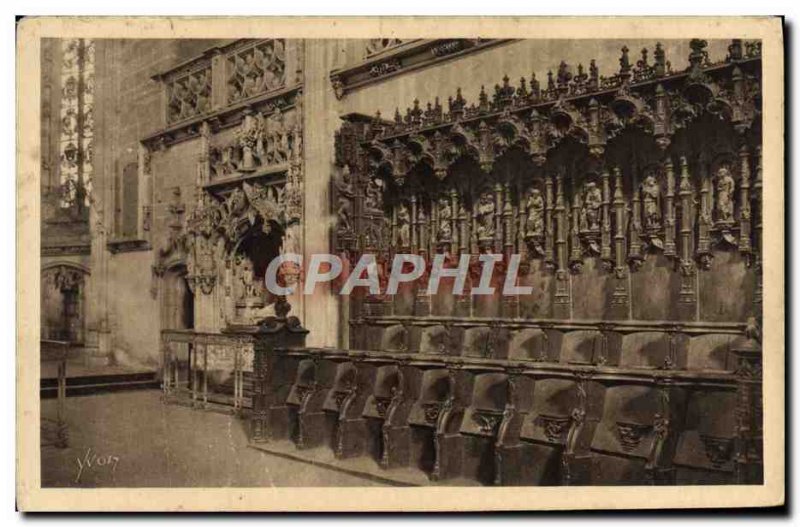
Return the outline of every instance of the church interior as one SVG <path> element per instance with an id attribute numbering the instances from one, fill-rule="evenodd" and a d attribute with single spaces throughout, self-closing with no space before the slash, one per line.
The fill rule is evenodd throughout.
<path id="1" fill-rule="evenodd" d="M 41 57 L 41 465 L 43 485 L 53 487 L 679 485 L 759 484 L 763 481 L 761 344 L 762 280 L 761 43 L 730 40 L 312 39 L 260 39 L 43 39 Z M 396 254 L 441 255 L 450 266 L 467 257 L 467 288 L 479 283 L 479 255 L 520 255 L 519 283 L 530 288 L 530 294 L 476 296 L 456 291 L 447 277 L 437 293 L 406 283 L 394 294 L 362 291 L 340 296 L 337 283 L 321 284 L 311 293 L 273 294 L 262 279 L 271 260 L 287 254 L 331 253 L 352 267 L 363 254 L 374 255 L 381 285 Z M 300 268 L 281 267 L 282 284 L 302 283 Z M 502 263 L 490 283 L 502 284 Z"/>

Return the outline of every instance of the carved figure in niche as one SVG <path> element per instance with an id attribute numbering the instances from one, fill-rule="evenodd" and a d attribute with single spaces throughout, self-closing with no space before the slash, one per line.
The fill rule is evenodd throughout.
<path id="1" fill-rule="evenodd" d="M 215 253 L 213 241 L 204 237 L 197 237 L 195 245 L 195 263 L 197 274 L 205 275 L 215 272 L 215 262 L 214 255 Z"/>
<path id="2" fill-rule="evenodd" d="M 735 181 L 731 175 L 729 168 L 726 166 L 721 166 L 718 170 L 716 180 L 716 221 L 719 223 L 730 224 L 734 222 L 734 201 Z"/>
<path id="3" fill-rule="evenodd" d="M 256 167 L 255 157 L 260 157 L 263 152 L 263 142 L 262 137 L 264 124 L 262 115 L 260 113 L 255 116 L 250 115 L 246 115 L 239 129 L 237 129 L 235 135 L 240 147 L 242 148 L 242 161 L 239 167 L 240 171 L 254 171 Z"/>
<path id="4" fill-rule="evenodd" d="M 403 203 L 399 205 L 397 213 L 397 223 L 398 243 L 401 248 L 406 248 L 411 246 L 410 238 L 410 228 L 411 216 L 408 208 L 406 204 Z"/>
<path id="5" fill-rule="evenodd" d="M 261 292 L 259 291 L 258 282 L 253 274 L 253 265 L 248 258 L 242 258 L 239 270 L 240 274 L 239 278 L 242 282 L 244 297 L 247 298 L 258 298 L 261 296 Z"/>
<path id="6" fill-rule="evenodd" d="M 580 211 L 580 226 L 582 231 L 599 231 L 600 227 L 600 211 L 602 204 L 602 194 L 600 188 L 593 182 L 588 182 L 585 188 L 583 205 Z"/>
<path id="7" fill-rule="evenodd" d="M 480 196 L 477 207 L 477 224 L 476 228 L 478 240 L 488 240 L 493 239 L 495 232 L 494 218 L 496 210 L 494 197 L 490 191 L 486 191 Z"/>
<path id="8" fill-rule="evenodd" d="M 526 204 L 527 219 L 526 226 L 526 236 L 530 237 L 541 238 L 544 234 L 544 216 L 545 204 L 543 196 L 539 189 L 533 189 L 529 195 Z"/>
<path id="9" fill-rule="evenodd" d="M 452 225 L 453 211 L 449 198 L 444 197 L 439 200 L 438 214 L 439 212 L 439 223 L 437 231 L 437 240 L 441 242 L 447 242 L 452 241 Z"/>
<path id="10" fill-rule="evenodd" d="M 383 200 L 382 196 L 383 190 L 383 181 L 375 178 L 369 178 L 369 180 L 365 192 L 365 199 L 364 203 L 367 210 L 381 211 L 383 207 Z"/>
<path id="11" fill-rule="evenodd" d="M 336 184 L 338 196 L 337 197 L 337 232 L 351 232 L 353 228 L 351 220 L 352 212 L 352 203 L 355 195 L 349 169 L 346 165 L 341 172 L 341 176 Z"/>
<path id="12" fill-rule="evenodd" d="M 270 234 L 272 227 L 272 221 L 281 223 L 285 200 L 285 188 L 277 187 L 272 187 L 256 183 L 251 185 L 245 181 L 242 186 L 245 195 L 246 195 L 251 207 L 250 215 L 250 224 L 255 224 L 255 214 L 259 215 L 262 220 L 262 231 L 266 234 Z"/>
<path id="13" fill-rule="evenodd" d="M 290 156 L 289 137 L 283 113 L 278 111 L 266 118 L 264 126 L 267 146 L 266 147 L 266 161 L 269 165 L 286 163 Z"/>
<path id="14" fill-rule="evenodd" d="M 242 188 L 237 187 L 230 194 L 225 201 L 225 204 L 228 214 L 232 216 L 237 216 L 242 214 L 247 209 L 247 198 Z"/>
<path id="15" fill-rule="evenodd" d="M 645 178 L 641 185 L 641 191 L 643 206 L 644 225 L 646 229 L 651 230 L 659 229 L 661 225 L 661 191 L 660 186 L 656 178 L 654 173 L 650 172 Z"/>
<path id="16" fill-rule="evenodd" d="M 237 295 L 238 299 L 247 299 L 260 298 L 261 294 L 259 283 L 254 277 L 253 265 L 249 258 L 238 254 L 235 260 L 235 273 L 241 285 L 240 293 Z"/>
<path id="17" fill-rule="evenodd" d="M 189 278 L 191 279 L 190 286 L 194 288 L 193 284 L 198 284 L 203 293 L 208 294 L 212 292 L 217 276 L 217 269 L 216 262 L 218 258 L 219 247 L 222 247 L 222 238 L 211 239 L 201 235 L 196 235 L 189 238 L 189 256 L 187 260 L 187 269 Z"/>

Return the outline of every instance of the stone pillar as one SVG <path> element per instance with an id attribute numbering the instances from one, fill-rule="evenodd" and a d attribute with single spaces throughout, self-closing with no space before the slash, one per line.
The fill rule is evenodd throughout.
<path id="1" fill-rule="evenodd" d="M 304 155 L 304 186 L 304 212 L 302 222 L 304 263 L 309 263 L 312 254 L 330 252 L 330 180 L 334 167 L 334 134 L 340 123 L 337 110 L 339 105 L 328 77 L 330 70 L 336 66 L 336 57 L 339 47 L 330 40 L 310 39 L 304 42 L 304 86 L 303 91 Z M 336 346 L 338 341 L 338 304 L 329 287 L 318 286 L 314 296 L 304 298 L 302 313 L 292 310 L 294 314 L 300 317 L 305 327 L 310 331 L 307 340 L 308 346 Z"/>

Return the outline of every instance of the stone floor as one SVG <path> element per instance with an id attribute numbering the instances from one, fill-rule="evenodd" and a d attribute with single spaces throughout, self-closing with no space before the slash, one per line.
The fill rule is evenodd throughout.
<path id="1" fill-rule="evenodd" d="M 162 405 L 159 391 L 150 390 L 79 397 L 69 397 L 66 402 L 69 431 L 69 448 L 42 447 L 42 486 L 47 487 L 176 487 L 194 486 L 217 487 L 302 486 L 374 486 L 378 483 L 328 469 L 263 453 L 248 447 L 244 422 L 232 416 L 171 405 Z M 42 401 L 42 416 L 48 419 L 55 416 L 55 399 Z"/>
<path id="2" fill-rule="evenodd" d="M 105 375 L 120 375 L 155 371 L 152 367 L 141 367 L 118 365 L 101 365 L 101 366 L 86 364 L 82 358 L 68 360 L 66 372 L 68 378 Z M 41 364 L 41 379 L 55 379 L 58 375 L 57 371 L 58 363 L 54 361 L 43 361 Z"/>

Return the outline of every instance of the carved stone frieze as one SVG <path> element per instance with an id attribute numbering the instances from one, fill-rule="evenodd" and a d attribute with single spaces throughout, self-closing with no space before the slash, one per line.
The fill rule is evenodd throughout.
<path id="1" fill-rule="evenodd" d="M 212 181 L 272 169 L 288 170 L 290 162 L 299 156 L 301 145 L 298 136 L 301 130 L 298 118 L 299 114 L 294 110 L 287 113 L 278 110 L 270 114 L 257 113 L 245 115 L 240 125 L 235 131 L 233 140 L 223 144 L 212 144 L 209 153 Z"/>

